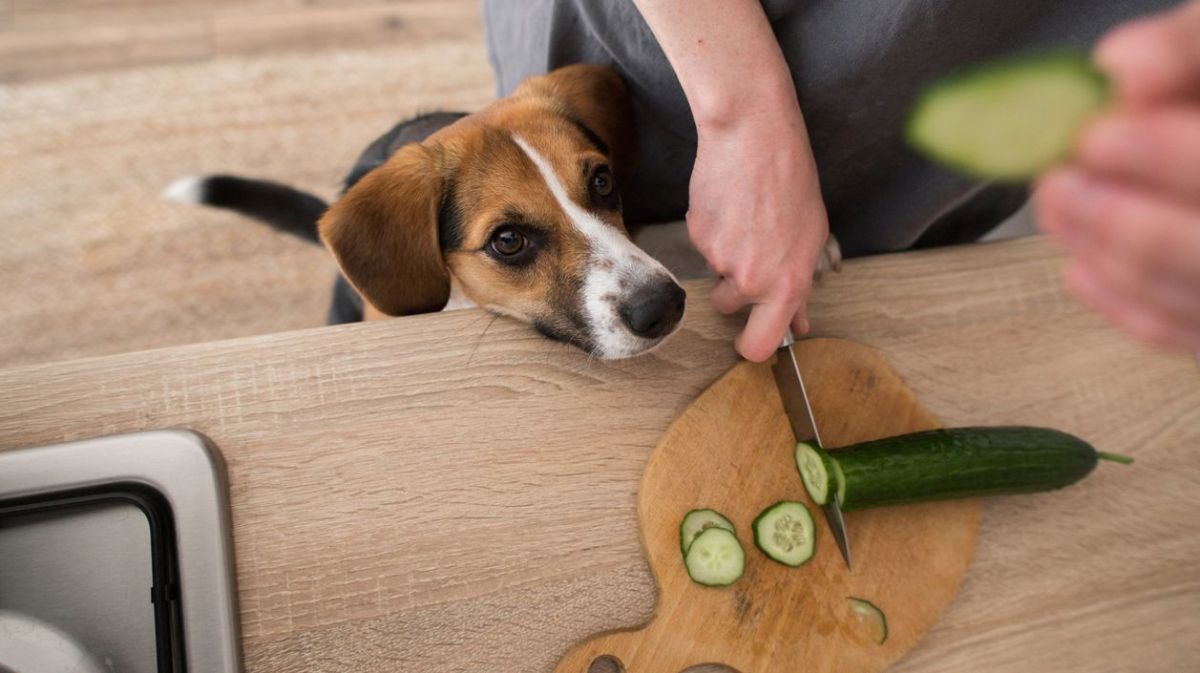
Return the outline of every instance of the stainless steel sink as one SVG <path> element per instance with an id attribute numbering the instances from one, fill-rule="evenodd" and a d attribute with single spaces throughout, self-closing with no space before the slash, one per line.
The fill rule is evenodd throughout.
<path id="1" fill-rule="evenodd" d="M 201 436 L 185 431 L 155 431 L 0 452 L 0 673 L 238 673 L 241 669 L 228 502 L 224 468 L 218 453 Z"/>

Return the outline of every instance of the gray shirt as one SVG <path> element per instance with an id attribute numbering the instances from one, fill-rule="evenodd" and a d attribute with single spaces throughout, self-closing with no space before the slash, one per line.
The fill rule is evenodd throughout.
<path id="1" fill-rule="evenodd" d="M 968 241 L 993 226 L 1024 199 L 1024 189 L 974 183 L 936 167 L 912 152 L 901 140 L 903 120 L 921 86 L 961 66 L 991 57 L 1048 48 L 1089 47 L 1105 30 L 1124 20 L 1177 4 L 1164 0 L 764 0 L 763 5 L 792 72 L 812 144 L 831 227 L 848 256 L 900 250 L 919 245 Z M 501 95 L 507 95 L 526 77 L 579 61 L 615 66 L 631 86 L 640 144 L 640 163 L 625 191 L 626 219 L 635 223 L 680 219 L 687 210 L 687 187 L 696 149 L 696 131 L 685 96 L 666 58 L 635 6 L 628 0 L 483 0 L 489 52 Z"/>

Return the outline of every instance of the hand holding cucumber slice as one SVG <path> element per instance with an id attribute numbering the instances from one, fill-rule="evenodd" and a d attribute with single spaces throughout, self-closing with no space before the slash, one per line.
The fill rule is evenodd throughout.
<path id="1" fill-rule="evenodd" d="M 906 136 L 910 144 L 934 160 L 976 178 L 1023 182 L 1067 157 L 1084 123 L 1107 105 L 1110 95 L 1108 80 L 1084 54 L 1060 53 L 1018 58 L 989 63 L 935 83 L 921 95 L 907 123 Z"/>
<path id="2" fill-rule="evenodd" d="M 1064 432 L 1042 428 L 1015 426 L 940 429 L 903 435 L 852 445 L 829 453 L 816 446 L 800 443 L 796 450 L 797 465 L 808 494 L 818 503 L 827 498 L 831 486 L 836 489 L 843 511 L 938 500 L 1047 491 L 1065 487 L 1085 477 L 1101 460 L 1128 463 L 1133 460 L 1120 455 L 1097 452 L 1089 443 Z"/>

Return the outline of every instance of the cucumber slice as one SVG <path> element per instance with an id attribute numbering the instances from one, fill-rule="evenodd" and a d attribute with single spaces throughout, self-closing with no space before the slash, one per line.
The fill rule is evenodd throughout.
<path id="1" fill-rule="evenodd" d="M 712 587 L 727 586 L 737 581 L 743 575 L 745 562 L 744 552 L 735 534 L 725 528 L 713 527 L 701 532 L 694 540 L 685 556 L 685 563 L 690 579 L 699 584 Z"/>
<path id="2" fill-rule="evenodd" d="M 813 555 L 815 544 L 815 529 L 812 517 L 805 505 L 799 502 L 789 501 L 781 501 L 764 510 L 755 520 L 753 526 L 755 543 L 763 553 L 773 560 L 788 566 L 797 567 L 807 562 Z"/>
<path id="3" fill-rule="evenodd" d="M 1076 137 L 1084 122 L 1103 108 L 1111 97 L 1108 81 L 1085 54 L 1057 53 L 1009 59 L 987 64 L 934 83 L 920 97 L 908 121 L 906 135 L 909 143 L 935 160 L 974 177 L 1007 181 L 1024 181 L 1068 156 Z"/>
<path id="4" fill-rule="evenodd" d="M 721 528 L 732 532 L 736 532 L 732 523 L 724 516 L 712 509 L 697 509 L 689 512 L 684 518 L 680 526 L 680 540 L 682 553 L 686 555 L 692 543 L 701 532 L 713 527 Z"/>
<path id="5" fill-rule="evenodd" d="M 883 611 L 871 602 L 867 600 L 851 596 L 847 599 L 850 601 L 853 613 L 872 640 L 878 644 L 882 644 L 888 639 L 888 626 L 886 616 Z"/>
<path id="6" fill-rule="evenodd" d="M 814 502 L 819 505 L 827 504 L 832 466 L 827 453 L 817 447 L 804 442 L 796 444 L 795 455 L 795 462 L 806 490 Z"/>
<path id="7" fill-rule="evenodd" d="M 835 458 L 817 445 L 802 442 L 797 444 L 795 458 L 798 470 L 807 492 L 816 504 L 825 505 L 828 499 L 831 482 L 836 485 L 836 496 L 840 504 L 845 499 L 845 481 L 842 469 Z"/>

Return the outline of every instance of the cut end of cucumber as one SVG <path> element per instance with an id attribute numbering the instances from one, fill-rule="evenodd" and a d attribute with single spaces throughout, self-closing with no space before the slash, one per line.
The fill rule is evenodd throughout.
<path id="1" fill-rule="evenodd" d="M 723 528 L 713 527 L 705 530 L 696 537 L 685 556 L 685 564 L 690 578 L 696 583 L 711 587 L 719 587 L 731 585 L 743 575 L 745 563 L 744 551 L 734 533 Z"/>
<path id="2" fill-rule="evenodd" d="M 795 455 L 795 462 L 806 490 L 809 495 L 816 504 L 823 505 L 827 502 L 829 491 L 830 474 L 828 457 L 823 450 L 804 442 L 800 442 L 796 444 Z"/>
<path id="3" fill-rule="evenodd" d="M 906 134 L 911 145 L 941 163 L 975 177 L 1008 181 L 1024 181 L 1067 157 L 1083 124 L 1109 101 L 1110 89 L 1106 78 L 1084 54 L 1058 53 L 1011 59 L 988 64 L 935 83 L 922 95 L 909 119 Z"/>
<path id="4" fill-rule="evenodd" d="M 846 494 L 846 479 L 841 464 L 837 459 L 833 459 L 832 464 L 837 487 L 836 497 L 839 505 L 844 505 Z"/>
<path id="5" fill-rule="evenodd" d="M 888 626 L 886 616 L 881 609 L 867 600 L 855 597 L 848 597 L 854 614 L 867 635 L 877 644 L 882 644 L 888 639 Z"/>
<path id="6" fill-rule="evenodd" d="M 682 553 L 686 556 L 691 545 L 699 534 L 710 528 L 721 528 L 736 533 L 735 528 L 729 520 L 717 511 L 710 509 L 696 509 L 688 512 L 685 516 L 680 527 L 680 541 Z"/>
<path id="7" fill-rule="evenodd" d="M 781 501 L 763 511 L 755 520 L 753 526 L 755 543 L 763 553 L 776 562 L 792 567 L 797 567 L 807 562 L 813 556 L 815 545 L 815 528 L 811 514 L 803 503 L 790 501 Z"/>

